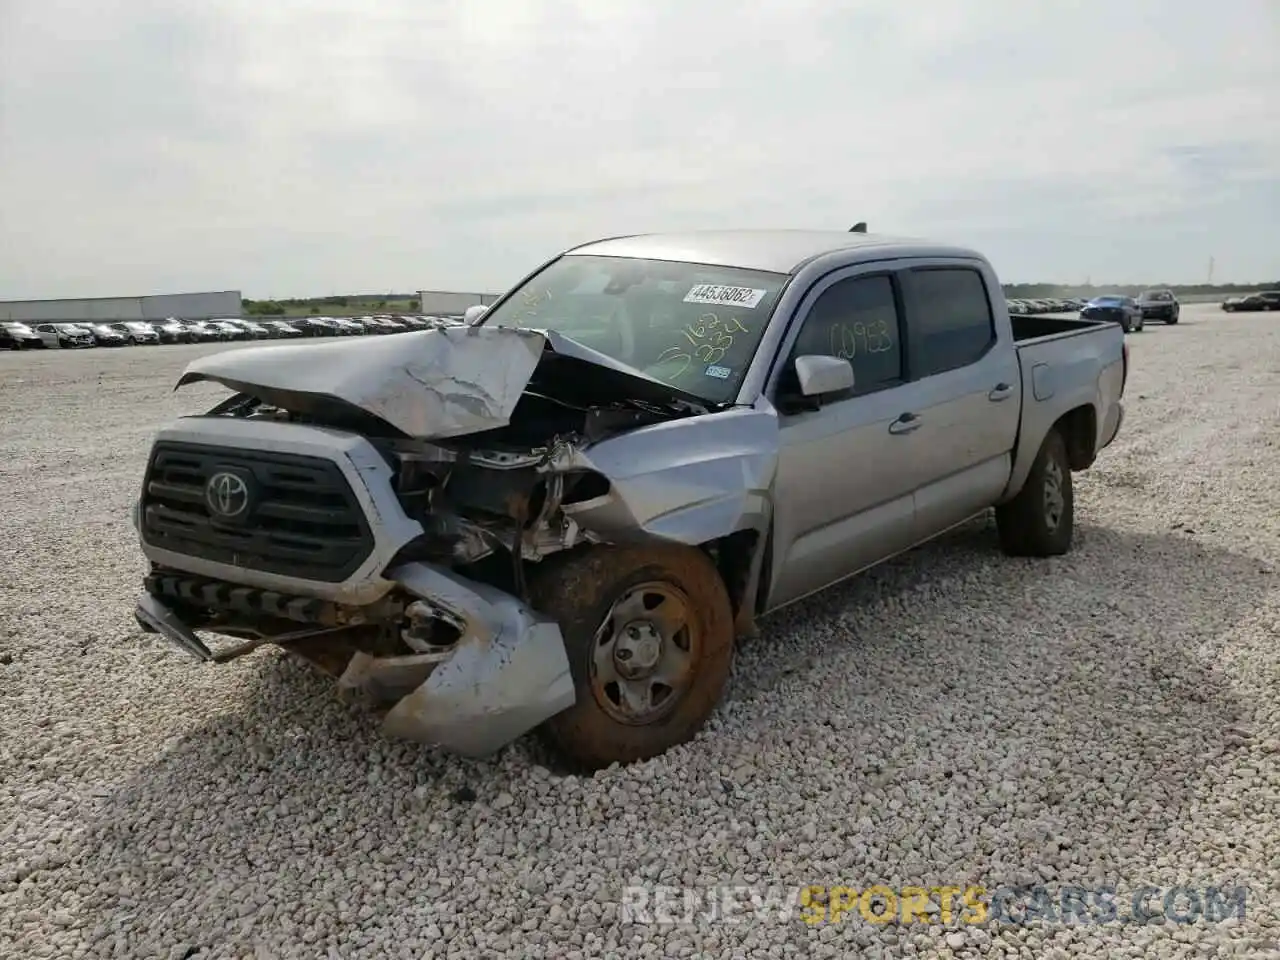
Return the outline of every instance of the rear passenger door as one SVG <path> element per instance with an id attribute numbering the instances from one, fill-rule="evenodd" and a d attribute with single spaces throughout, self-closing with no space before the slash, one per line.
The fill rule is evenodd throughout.
<path id="1" fill-rule="evenodd" d="M 902 273 L 909 374 L 912 384 L 912 409 L 920 425 L 918 429 L 921 482 L 915 497 L 916 540 L 926 539 L 996 503 L 1008 482 L 1020 415 L 1020 371 L 1008 324 L 996 325 L 996 298 L 1004 295 L 977 264 L 951 263 L 915 266 Z"/>

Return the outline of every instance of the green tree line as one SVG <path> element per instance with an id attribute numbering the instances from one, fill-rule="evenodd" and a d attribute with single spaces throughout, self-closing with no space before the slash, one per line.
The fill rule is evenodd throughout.
<path id="1" fill-rule="evenodd" d="M 1074 297 L 1091 297 L 1104 294 L 1115 294 L 1136 296 L 1146 289 L 1170 289 L 1178 296 L 1228 296 L 1280 289 L 1280 281 L 1269 284 L 1126 284 L 1103 285 L 1048 283 L 1012 283 L 1003 285 L 1003 290 L 1007 298 Z"/>

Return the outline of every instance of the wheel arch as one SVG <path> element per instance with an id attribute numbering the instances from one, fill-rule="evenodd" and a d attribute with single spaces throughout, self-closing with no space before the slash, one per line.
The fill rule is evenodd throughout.
<path id="1" fill-rule="evenodd" d="M 1096 457 L 1098 421 L 1096 408 L 1091 402 L 1076 407 L 1063 414 L 1050 428 L 1061 433 L 1066 444 L 1069 462 L 1072 470 L 1078 472 L 1086 470 L 1091 467 Z"/>

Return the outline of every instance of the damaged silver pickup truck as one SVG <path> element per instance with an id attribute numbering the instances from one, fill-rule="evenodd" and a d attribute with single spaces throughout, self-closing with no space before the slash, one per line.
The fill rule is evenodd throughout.
<path id="1" fill-rule="evenodd" d="M 996 273 L 980 254 L 962 248 L 855 233 L 760 231 L 625 237 L 580 246 L 546 263 L 477 317 L 395 337 L 220 352 L 194 361 L 178 382 L 215 381 L 234 393 L 204 415 L 183 417 L 159 432 L 133 515 L 150 571 L 135 614 L 140 625 L 204 660 L 223 661 L 270 643 L 303 657 L 386 707 L 385 730 L 469 755 L 484 755 L 537 727 L 569 761 L 591 768 L 649 757 L 693 737 L 721 698 L 737 637 L 755 634 L 757 618 L 882 561 L 995 506 L 1000 542 L 1010 555 L 1051 556 L 1070 549 L 1073 526 L 1072 472 L 1086 470 L 1119 430 L 1129 354 L 1118 324 L 1009 315 Z"/>

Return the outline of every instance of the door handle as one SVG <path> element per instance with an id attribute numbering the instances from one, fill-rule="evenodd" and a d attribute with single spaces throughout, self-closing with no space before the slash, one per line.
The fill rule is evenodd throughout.
<path id="1" fill-rule="evenodd" d="M 891 434 L 900 435 L 907 434 L 919 428 L 922 422 L 915 414 L 908 412 L 902 414 L 899 418 L 891 423 L 888 429 Z"/>
<path id="2" fill-rule="evenodd" d="M 988 399 L 994 402 L 1002 401 L 1009 398 L 1012 394 L 1012 387 L 1008 384 L 1004 383 L 1000 383 L 988 393 Z"/>

